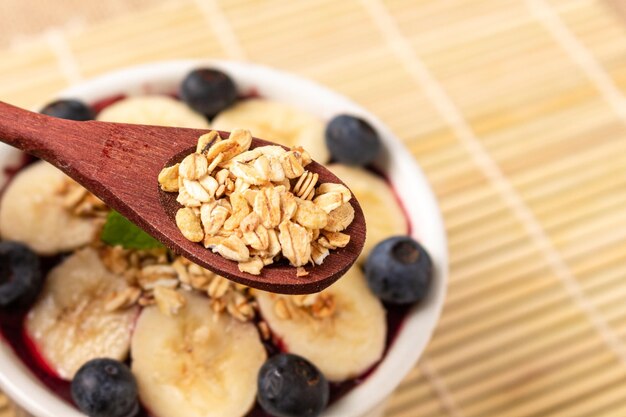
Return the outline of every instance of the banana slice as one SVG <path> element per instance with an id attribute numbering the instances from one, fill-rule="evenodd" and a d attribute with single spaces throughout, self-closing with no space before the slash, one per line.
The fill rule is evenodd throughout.
<path id="1" fill-rule="evenodd" d="M 212 129 L 231 131 L 237 128 L 242 128 L 250 130 L 253 136 L 271 141 L 287 146 L 301 146 L 308 151 L 315 161 L 322 163 L 328 162 L 330 156 L 325 143 L 324 134 L 325 127 L 323 121 L 310 114 L 281 103 L 262 99 L 251 99 L 241 101 L 218 114 L 212 122 Z"/>
<path id="2" fill-rule="evenodd" d="M 205 129 L 209 129 L 209 123 L 203 115 L 195 112 L 182 102 L 167 96 L 159 95 L 149 95 L 147 96 L 134 96 L 123 99 L 111 105 L 98 114 L 97 119 L 101 121 L 124 123 L 152 125 Z"/>
<path id="3" fill-rule="evenodd" d="M 184 291 L 187 302 L 181 311 L 173 317 L 164 316 L 156 307 L 148 307 L 141 313 L 132 341 L 132 370 L 137 379 L 141 401 L 157 416 L 213 417 L 242 417 L 251 409 L 255 401 L 257 389 L 257 375 L 266 358 L 266 353 L 254 324 L 240 322 L 225 314 L 216 316 L 211 307 L 208 298 Z"/>
<path id="4" fill-rule="evenodd" d="M 123 278 L 108 272 L 94 249 L 88 248 L 76 252 L 51 271 L 48 276 L 39 299 L 28 315 L 26 321 L 26 331 L 49 366 L 63 379 L 71 379 L 81 366 L 88 361 L 97 358 L 105 357 L 123 361 L 128 356 L 132 329 L 138 313 L 138 307 L 131 307 L 123 310 L 107 311 L 106 305 L 111 295 L 120 293 L 129 287 Z"/>
<path id="5" fill-rule="evenodd" d="M 22 242 L 41 255 L 51 255 L 72 250 L 85 245 L 91 241 L 97 232 L 101 224 L 97 219 L 76 216 L 64 207 L 63 199 L 58 193 L 67 178 L 63 173 L 48 163 L 40 161 L 20 171 L 7 188 L 0 202 L 0 233 L 4 239 Z"/>
<path id="6" fill-rule="evenodd" d="M 257 297 L 261 313 L 271 329 L 284 343 L 289 352 L 303 356 L 314 363 L 330 381 L 338 382 L 359 376 L 381 359 L 384 352 L 387 329 L 385 311 L 381 303 L 371 292 L 359 267 L 353 267 L 336 283 L 316 296 L 285 296 L 262 292 Z"/>
<path id="7" fill-rule="evenodd" d="M 408 226 L 405 214 L 391 188 L 383 179 L 361 168 L 350 167 L 338 164 L 332 164 L 327 167 L 344 182 L 345 182 L 355 195 L 363 210 L 367 228 L 365 246 L 358 260 L 360 264 L 364 263 L 373 247 L 386 238 L 396 235 L 402 235 L 408 233 Z"/>

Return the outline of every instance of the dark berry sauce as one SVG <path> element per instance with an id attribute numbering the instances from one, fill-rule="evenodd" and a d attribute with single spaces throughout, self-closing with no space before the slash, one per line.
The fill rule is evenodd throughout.
<path id="1" fill-rule="evenodd" d="M 26 332 L 24 324 L 28 312 L 32 305 L 10 309 L 6 311 L 0 310 L 0 341 L 4 340 L 27 367 L 48 389 L 70 404 L 73 404 L 70 389 L 70 382 L 60 379 L 47 364 Z M 387 333 L 385 355 L 398 335 L 409 312 L 410 306 L 385 305 L 387 324 Z M 360 376 L 340 383 L 331 383 L 330 396 L 330 404 L 339 400 L 364 381 L 374 372 L 378 365 L 376 364 Z M 4 173 L 9 182 L 18 171 L 36 160 L 36 158 L 25 155 L 22 160 L 14 166 L 5 169 Z M 97 114 L 110 105 L 124 98 L 123 94 L 92 103 L 92 107 Z M 269 356 L 285 351 L 285 347 L 280 340 L 274 339 L 270 342 L 264 342 Z M 47 275 L 48 271 L 60 262 L 64 256 L 42 258 L 42 274 Z M 257 404 L 245 417 L 273 417 L 265 413 Z M 256 98 L 260 96 L 256 91 L 252 91 L 248 94 L 241 95 L 240 99 Z M 150 412 L 143 406 L 136 417 L 150 417 Z M 378 169 L 369 169 L 389 182 L 386 178 Z M 401 201 L 398 197 L 398 202 L 403 209 Z M 410 222 L 407 227 L 410 234 Z"/>

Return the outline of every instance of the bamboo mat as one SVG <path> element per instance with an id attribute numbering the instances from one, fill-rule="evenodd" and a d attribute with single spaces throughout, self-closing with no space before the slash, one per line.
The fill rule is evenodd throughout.
<path id="1" fill-rule="evenodd" d="M 447 304 L 436 334 L 422 359 L 391 399 L 387 417 L 437 417 L 626 416 L 626 147 L 626 29 L 623 5 L 589 0 L 346 0 L 338 1 L 179 0 L 146 2 L 111 19 L 52 31 L 0 51 L 0 98 L 28 107 L 73 82 L 119 67 L 155 60 L 204 57 L 243 59 L 270 65 L 309 77 L 344 93 L 378 114 L 403 140 L 424 169 L 439 197 L 449 235 L 452 271 Z M 12 415 L 5 410 L 0 396 L 0 417 Z"/>

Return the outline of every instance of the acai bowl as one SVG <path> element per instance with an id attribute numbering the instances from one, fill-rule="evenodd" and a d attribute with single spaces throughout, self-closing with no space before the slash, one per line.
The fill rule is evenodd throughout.
<path id="1" fill-rule="evenodd" d="M 85 103 L 103 120 L 230 130 L 236 127 L 250 128 L 254 135 L 278 142 L 283 140 L 287 146 L 303 145 L 319 163 L 330 162 L 331 156 L 324 142 L 324 125 L 337 115 L 348 114 L 366 121 L 380 137 L 381 150 L 373 163 L 364 168 L 332 163 L 336 173 L 350 188 L 364 208 L 369 232 L 363 256 L 344 281 L 357 281 L 356 290 L 369 300 L 352 325 L 341 323 L 346 332 L 363 327 L 367 339 L 350 351 L 346 349 L 333 360 L 333 340 L 341 338 L 337 335 L 318 336 L 322 324 L 314 320 L 279 322 L 300 308 L 310 313 L 316 301 L 298 300 L 284 312 L 284 301 L 243 293 L 254 305 L 253 317 L 233 318 L 224 305 L 220 314 L 237 325 L 266 323 L 259 332 L 258 345 L 264 347 L 266 357 L 282 351 L 297 353 L 314 363 L 330 381 L 330 403 L 323 413 L 323 417 L 373 417 L 381 412 L 381 405 L 416 363 L 432 334 L 440 314 L 445 294 L 447 275 L 447 249 L 444 229 L 437 203 L 424 175 L 400 141 L 373 115 L 344 97 L 314 83 L 280 71 L 250 64 L 219 61 L 175 61 L 151 64 L 110 73 L 72 87 L 59 94 L 59 98 L 75 99 Z M 39 321 L 30 304 L 22 312 L 0 315 L 2 338 L 0 344 L 0 386 L 21 407 L 36 417 L 84 416 L 72 403 L 69 381 L 81 363 L 80 355 L 73 364 L 57 358 L 46 346 L 45 332 L 37 332 Z M 421 244 L 432 260 L 432 275 L 428 290 L 417 303 L 410 305 L 383 303 L 371 292 L 361 271 L 371 250 L 386 237 L 408 234 Z M 99 260 L 99 275 L 128 275 L 129 264 L 110 266 L 119 257 L 132 256 L 132 250 L 106 249 L 105 261 L 101 251 L 89 247 L 92 239 L 83 237 L 98 228 L 87 220 L 71 218 L 59 227 L 66 230 L 79 220 L 81 231 L 66 237 L 60 229 L 55 238 L 44 241 L 35 251 L 43 255 L 42 264 L 51 263 L 46 273 L 62 284 L 64 277 L 81 273 L 60 268 L 78 268 Z M 216 69 L 228 75 L 236 87 L 238 99 L 209 120 L 190 109 L 177 97 L 181 84 L 189 72 L 199 68 Z M 122 317 L 114 327 L 126 329 L 127 338 L 116 351 L 104 350 L 99 356 L 114 356 L 130 365 L 143 348 L 132 349 L 133 337 L 141 320 L 136 318 L 148 310 L 153 311 L 158 323 L 182 319 L 157 316 L 156 308 L 148 300 L 142 305 L 124 306 Z M 3 180 L 18 179 L 27 170 L 38 170 L 29 181 L 39 183 L 36 175 L 62 183 L 64 178 L 40 162 L 32 162 L 24 169 L 25 157 L 9 147 L 0 148 L 0 164 L 6 174 Z M 141 267 L 170 266 L 176 259 L 142 254 L 135 257 L 151 258 Z M 253 400 L 249 410 L 235 411 L 227 417 L 268 416 Z M 372 336 L 368 333 L 369 314 L 378 314 L 385 333 Z M 141 415 L 167 417 L 167 405 L 159 406 L 161 413 L 143 399 Z M 207 277 L 195 286 L 220 294 L 225 284 Z M 28 241 L 29 237 L 13 231 L 3 232 L 0 224 L 3 239 Z M 73 184 L 62 197 L 65 202 L 82 193 Z M 211 311 L 220 297 L 206 298 L 188 304 L 212 302 Z M 56 292 L 46 283 L 35 305 L 48 293 Z M 48 325 L 55 337 L 64 339 L 54 323 Z M 182 411 L 179 401 L 177 416 L 196 415 Z M 93 213 L 93 220 L 102 222 L 102 213 Z M 357 356 L 354 364 L 344 364 L 349 356 Z M 146 318 L 144 329 L 156 327 Z M 158 390 L 144 396 L 162 397 Z M 375 347 L 367 346 L 370 340 L 378 339 Z M 51 314 L 42 306 L 40 316 Z M 15 219 L 24 214 L 15 208 Z M 250 401 L 249 393 L 240 398 Z M 239 385 L 228 378 L 230 386 Z M 265 358 L 248 366 L 254 367 Z M 184 282 L 178 287 L 192 284 Z"/>

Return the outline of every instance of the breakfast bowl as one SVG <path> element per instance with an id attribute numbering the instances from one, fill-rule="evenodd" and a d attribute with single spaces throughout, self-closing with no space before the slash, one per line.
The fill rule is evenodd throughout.
<path id="1" fill-rule="evenodd" d="M 222 71 L 234 80 L 241 102 L 267 100 L 290 107 L 325 122 L 340 114 L 348 114 L 364 120 L 374 128 L 381 140 L 382 150 L 368 173 L 387 183 L 390 191 L 386 198 L 392 199 L 405 218 L 407 233 L 422 245 L 432 260 L 432 280 L 427 294 L 417 304 L 401 309 L 401 314 L 386 305 L 387 320 L 391 325 L 386 340 L 384 357 L 357 378 L 352 378 L 350 386 L 334 397 L 322 417 L 377 417 L 382 415 L 385 402 L 407 374 L 416 364 L 430 339 L 440 315 L 446 292 L 448 265 L 448 258 L 445 231 L 437 202 L 425 176 L 410 153 L 386 126 L 371 113 L 345 97 L 315 83 L 281 71 L 248 63 L 209 60 L 205 61 L 175 61 L 159 62 L 115 71 L 78 84 L 59 93 L 58 98 L 77 99 L 89 104 L 101 114 L 112 109 L 116 102 L 135 97 L 161 95 L 170 99 L 175 97 L 182 80 L 194 69 L 208 67 Z M 0 387 L 14 402 L 17 408 L 35 417 L 79 417 L 84 415 L 66 399 L 62 399 L 23 359 L 25 354 L 9 342 L 9 338 L 0 332 Z M 24 164 L 24 155 L 3 144 L 0 148 L 0 168 L 5 172 L 0 182 L 4 185 L 10 178 L 10 173 Z M 231 130 L 238 119 L 232 115 L 222 116 L 218 115 L 211 121 L 211 127 L 222 130 Z M 373 228 L 380 227 L 384 236 L 385 217 L 397 217 L 392 210 L 386 213 L 383 209 L 380 217 L 368 220 Z M 322 144 L 306 143 L 316 149 L 311 153 L 315 160 L 326 158 Z M 340 167 L 336 173 L 351 189 L 350 179 L 341 177 L 350 173 L 351 168 Z M 375 183 L 368 184 L 367 177 L 359 186 L 375 188 Z M 253 135 L 271 140 L 273 139 L 253 130 Z M 198 125 L 188 127 L 203 127 L 204 120 L 200 120 Z M 369 245 L 369 251 L 378 242 L 372 241 Z M 392 324 L 391 316 L 398 316 Z M 360 194 L 352 189 L 357 198 Z M 160 417 L 171 417 L 154 413 Z"/>

